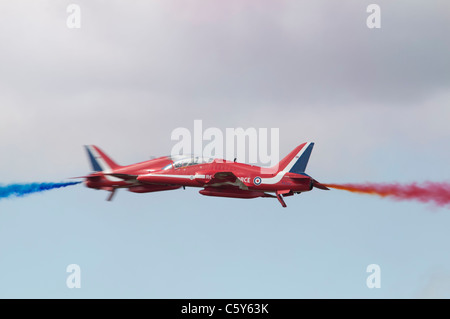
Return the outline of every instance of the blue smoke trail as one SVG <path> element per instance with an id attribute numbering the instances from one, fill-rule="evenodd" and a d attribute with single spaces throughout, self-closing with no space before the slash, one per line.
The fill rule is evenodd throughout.
<path id="1" fill-rule="evenodd" d="M 18 184 L 0 185 L 0 199 L 9 197 L 14 196 L 21 197 L 29 194 L 34 193 L 45 191 L 53 189 L 65 187 L 82 183 L 80 182 L 66 182 L 64 183 L 40 183 Z"/>

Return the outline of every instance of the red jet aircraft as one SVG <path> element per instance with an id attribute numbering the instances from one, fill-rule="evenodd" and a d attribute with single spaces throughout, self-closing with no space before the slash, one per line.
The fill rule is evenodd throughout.
<path id="1" fill-rule="evenodd" d="M 94 171 L 91 175 L 85 176 L 85 185 L 90 188 L 106 190 L 111 192 L 108 200 L 112 199 L 117 189 L 124 188 L 136 193 L 145 193 L 189 187 L 197 187 L 204 188 L 198 193 L 209 196 L 240 198 L 247 198 L 268 197 L 277 198 L 283 207 L 287 207 L 283 198 L 289 196 L 312 190 L 314 187 L 325 190 L 329 189 L 305 173 L 306 167 L 313 148 L 314 143 L 303 143 L 297 147 L 272 168 L 266 168 L 218 159 L 187 156 L 166 156 L 135 164 L 124 166 L 119 166 L 99 148 L 93 145 L 85 146 Z"/>

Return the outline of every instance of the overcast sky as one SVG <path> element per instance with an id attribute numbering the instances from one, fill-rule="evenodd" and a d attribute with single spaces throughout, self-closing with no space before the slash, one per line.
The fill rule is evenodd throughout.
<path id="1" fill-rule="evenodd" d="M 336 182 L 449 180 L 450 98 L 450 3 L 446 1 L 375 1 L 381 8 L 381 29 L 368 29 L 366 7 L 374 1 L 347 0 L 271 1 L 242 0 L 94 1 L 0 1 L 0 166 L 0 182 L 56 181 L 90 172 L 82 144 L 97 144 L 122 165 L 169 153 L 174 143 L 169 136 L 176 127 L 193 128 L 194 119 L 202 119 L 204 127 L 280 128 L 280 158 L 303 141 L 317 142 L 307 171 L 322 182 Z M 127 290 L 102 281 L 80 290 L 81 297 L 159 297 L 158 293 L 134 282 L 139 275 L 153 270 L 143 266 L 157 258 L 161 278 L 152 283 L 167 297 L 233 297 L 233 287 L 240 291 L 235 297 L 387 297 L 450 296 L 450 290 L 435 278 L 450 278 L 450 264 L 445 243 L 450 239 L 443 226 L 450 222 L 448 209 L 435 210 L 425 205 L 385 201 L 338 192 L 306 194 L 288 200 L 288 212 L 267 200 L 206 199 L 193 190 L 153 195 L 120 193 L 116 202 L 102 203 L 107 194 L 76 187 L 21 199 L 0 202 L 1 254 L 12 258 L 0 264 L 3 269 L 0 296 L 71 297 L 64 285 L 58 288 L 45 287 L 46 280 L 58 282 L 53 272 L 63 268 L 77 258 L 97 269 L 106 270 L 121 252 L 133 260 L 139 253 L 140 267 L 128 261 L 113 269 Z M 374 262 L 389 264 L 390 288 L 372 294 L 364 285 L 365 266 Z M 181 255 L 192 269 L 193 276 L 185 285 L 178 283 L 176 292 L 161 287 L 178 268 L 163 261 L 180 262 Z M 73 2 L 81 7 L 81 29 L 68 29 L 66 7 Z M 310 261 L 303 273 L 312 275 L 299 287 L 287 282 L 304 262 L 304 257 Z M 67 229 L 63 242 L 71 248 L 82 242 L 74 257 L 53 246 L 61 232 L 56 229 Z M 46 279 L 23 279 L 18 269 L 25 273 L 34 260 Z M 265 272 L 268 286 L 258 286 L 256 278 L 244 279 L 258 264 Z M 322 274 L 333 260 L 339 260 L 335 267 L 344 280 L 324 280 Z M 243 257 L 248 246 L 272 257 L 266 259 Z M 38 247 L 30 248 L 34 234 L 46 237 Z M 371 239 L 362 239 L 369 219 L 372 223 Z M 222 250 L 204 246 L 210 235 Z M 152 247 L 150 256 L 128 247 Z M 401 262 L 395 258 L 397 249 L 408 254 Z M 237 258 L 245 258 L 241 268 L 232 265 Z M 128 238 L 121 244 L 113 230 Z M 22 281 L 37 280 L 29 290 Z M 63 257 L 44 262 L 56 252 Z M 319 233 L 320 240 L 304 244 Z M 238 225 L 230 220 L 244 216 Z M 24 245 L 10 241 L 18 236 Z M 23 224 L 34 219 L 30 230 Z M 421 232 L 424 243 L 413 236 Z M 303 247 L 293 255 L 288 250 Z M 105 248 L 117 244 L 117 251 Z M 345 289 L 345 280 L 354 283 Z M 167 252 L 174 248 L 178 257 Z M 305 232 L 296 238 L 297 229 Z M 410 272 L 401 277 L 404 267 Z M 186 251 L 197 248 L 192 256 Z M 372 247 L 373 257 L 365 248 Z M 229 245 L 239 251 L 234 255 Z"/>

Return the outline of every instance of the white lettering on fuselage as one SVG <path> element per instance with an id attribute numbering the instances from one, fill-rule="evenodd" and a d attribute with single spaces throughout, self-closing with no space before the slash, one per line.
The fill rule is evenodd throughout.
<path id="1" fill-rule="evenodd" d="M 239 180 L 245 183 L 250 183 L 250 177 L 238 177 Z"/>

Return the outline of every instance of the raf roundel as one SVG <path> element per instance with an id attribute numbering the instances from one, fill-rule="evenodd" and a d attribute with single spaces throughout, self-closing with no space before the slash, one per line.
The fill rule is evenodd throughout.
<path id="1" fill-rule="evenodd" d="M 257 177 L 254 178 L 253 182 L 256 186 L 260 185 L 262 180 L 261 179 L 261 178 L 257 176 Z"/>

